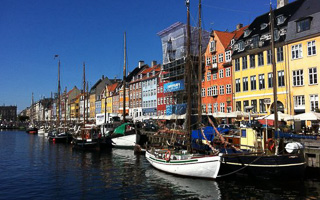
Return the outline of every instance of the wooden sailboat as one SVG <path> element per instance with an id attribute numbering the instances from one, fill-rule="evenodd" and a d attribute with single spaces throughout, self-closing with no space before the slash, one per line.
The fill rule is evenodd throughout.
<path id="1" fill-rule="evenodd" d="M 212 148 L 212 151 L 210 155 L 206 155 L 192 152 L 191 143 L 191 114 L 192 110 L 191 108 L 193 105 L 191 101 L 191 82 L 192 84 L 191 75 L 191 64 L 190 47 L 191 43 L 190 18 L 190 4 L 188 0 L 186 1 L 187 9 L 187 50 L 185 72 L 185 79 L 186 91 L 188 95 L 187 100 L 186 126 L 186 130 L 182 131 L 185 135 L 188 140 L 187 142 L 188 146 L 187 150 L 179 150 L 159 149 L 151 148 L 146 151 L 146 158 L 152 166 L 158 169 L 168 173 L 185 176 L 204 178 L 209 178 L 214 179 L 217 177 L 220 167 L 220 157 L 218 154 L 219 152 Z M 201 0 L 199 0 L 199 13 L 201 10 Z M 201 51 L 199 51 L 199 55 L 201 58 Z M 201 34 L 200 39 L 199 43 L 201 43 Z M 201 24 L 199 22 L 199 27 Z M 199 19 L 201 15 L 200 13 Z M 199 47 L 201 48 L 201 44 Z"/>
<path id="2" fill-rule="evenodd" d="M 126 85 L 127 87 L 126 80 L 126 67 L 127 69 L 126 59 L 127 55 L 126 54 L 126 33 L 124 33 L 124 55 L 123 76 L 123 86 L 122 84 L 123 90 L 123 107 L 122 120 L 123 124 L 122 124 L 114 130 L 110 137 L 111 137 L 112 141 L 112 146 L 116 148 L 121 148 L 134 149 L 136 145 L 136 132 L 134 129 L 134 125 L 126 122 Z"/>
<path id="3" fill-rule="evenodd" d="M 247 150 L 230 153 L 226 152 L 222 157 L 221 172 L 220 170 L 219 176 L 223 176 L 237 174 L 241 174 L 266 179 L 294 179 L 298 180 L 303 178 L 304 172 L 306 166 L 304 156 L 302 152 L 302 145 L 290 143 L 284 149 L 284 143 L 274 136 L 279 134 L 278 127 L 278 120 L 277 103 L 273 103 L 275 119 L 274 122 L 274 130 L 272 133 L 272 137 L 268 137 L 268 133 L 260 133 L 263 131 L 252 128 L 242 128 L 240 133 L 244 133 L 246 136 L 242 138 L 256 138 L 255 143 L 256 149 L 247 151 Z M 274 102 L 277 102 L 277 90 L 275 57 L 274 34 L 274 20 L 272 8 L 270 4 L 270 21 L 271 49 L 273 73 L 273 90 Z M 294 149 L 287 149 L 292 147 L 293 145 Z"/>
<path id="4" fill-rule="evenodd" d="M 72 142 L 74 148 L 77 148 L 85 150 L 88 149 L 100 150 L 101 136 L 101 134 L 99 134 L 99 130 L 92 124 L 87 124 L 86 100 L 86 95 L 88 91 L 86 91 L 85 69 L 85 63 L 83 63 L 83 122 L 82 127 L 79 128 L 74 134 Z"/>
<path id="5" fill-rule="evenodd" d="M 58 86 L 57 105 L 57 112 L 56 129 L 52 131 L 48 134 L 48 140 L 57 143 L 70 143 L 72 140 L 72 135 L 68 133 L 65 129 L 61 129 L 60 124 L 60 114 L 61 102 L 60 95 L 61 91 L 60 80 L 60 60 L 59 58 L 58 65 Z M 54 57 L 58 57 L 57 55 Z"/>

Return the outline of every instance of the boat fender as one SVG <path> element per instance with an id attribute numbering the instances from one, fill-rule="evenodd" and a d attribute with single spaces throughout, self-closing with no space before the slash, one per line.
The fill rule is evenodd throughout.
<path id="1" fill-rule="evenodd" d="M 273 152 L 275 147 L 275 143 L 273 139 L 271 138 L 269 138 L 267 143 L 268 145 L 268 149 L 272 152 Z"/>
<path id="2" fill-rule="evenodd" d="M 165 159 L 168 163 L 170 161 L 171 153 L 171 152 L 169 149 L 165 154 Z"/>

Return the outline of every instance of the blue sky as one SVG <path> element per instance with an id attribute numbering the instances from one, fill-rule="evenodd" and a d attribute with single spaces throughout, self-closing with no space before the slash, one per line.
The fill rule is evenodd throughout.
<path id="1" fill-rule="evenodd" d="M 123 55 L 123 33 L 127 32 L 127 43 L 128 67 L 131 71 L 137 64 L 140 59 L 149 65 L 153 59 L 162 63 L 161 46 L 160 40 L 157 33 L 178 21 L 186 23 L 186 9 L 184 0 L 67 0 L 0 0 L 0 84 L 1 88 L 0 95 L 0 105 L 18 105 L 18 112 L 30 105 L 32 93 L 34 91 L 35 102 L 44 96 L 49 97 L 52 92 L 57 92 L 57 69 L 58 61 L 53 59 L 55 54 L 60 55 L 61 65 L 61 82 L 62 88 L 82 87 L 82 63 L 86 61 L 86 76 L 90 87 L 103 75 L 111 78 L 122 77 Z M 233 31 L 238 23 L 249 24 L 256 17 L 268 11 L 270 0 L 202 0 L 203 16 L 202 20 L 204 30 L 226 30 Z M 197 5 L 199 0 L 191 0 L 191 25 L 196 26 L 198 16 Z M 272 0 L 274 6 L 277 0 Z"/>

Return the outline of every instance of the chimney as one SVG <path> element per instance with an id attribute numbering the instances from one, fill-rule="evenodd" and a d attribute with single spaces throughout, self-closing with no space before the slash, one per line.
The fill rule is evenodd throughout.
<path id="1" fill-rule="evenodd" d="M 157 66 L 157 61 L 153 60 L 151 63 L 151 67 L 155 66 L 156 64 Z"/>
<path id="2" fill-rule="evenodd" d="M 277 0 L 277 9 L 278 9 L 288 4 L 288 0 Z"/>
<path id="3" fill-rule="evenodd" d="M 139 61 L 139 65 L 138 65 L 140 69 L 144 64 L 144 61 Z"/>
<path id="4" fill-rule="evenodd" d="M 237 30 L 241 29 L 243 26 L 243 24 L 239 23 L 238 25 L 237 23 L 236 30 Z"/>

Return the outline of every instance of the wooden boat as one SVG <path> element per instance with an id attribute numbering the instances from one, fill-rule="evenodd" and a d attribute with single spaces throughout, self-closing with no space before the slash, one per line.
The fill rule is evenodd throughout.
<path id="1" fill-rule="evenodd" d="M 198 87 L 197 103 L 200 104 L 201 98 L 200 96 L 201 92 L 201 67 L 198 67 L 199 72 L 198 81 L 191 80 L 191 64 L 190 47 L 191 43 L 190 18 L 190 6 L 189 1 L 186 1 L 188 18 L 187 29 L 187 50 L 185 72 L 185 81 L 187 97 L 187 106 L 185 126 L 187 130 L 175 130 L 163 128 L 156 133 L 165 135 L 164 138 L 168 137 L 176 133 L 182 135 L 182 138 L 185 137 L 187 149 L 185 150 L 179 150 L 176 148 L 172 150 L 168 149 L 155 149 L 154 147 L 150 148 L 146 151 L 146 158 L 153 167 L 165 172 L 177 175 L 193 177 L 214 179 L 217 177 L 220 167 L 220 156 L 218 151 L 211 146 L 211 151 L 209 155 L 191 152 L 191 132 L 193 127 L 191 121 L 192 110 L 191 107 L 196 104 L 191 102 L 192 97 L 191 96 L 191 85 L 197 83 Z M 199 55 L 199 66 L 202 65 L 201 59 L 202 53 L 200 44 Z M 197 116 L 199 126 L 201 123 L 201 115 Z M 201 113 L 201 107 L 198 105 L 198 113 Z M 201 0 L 199 6 L 199 12 L 201 8 Z M 201 28 L 198 30 L 201 35 Z M 201 36 L 199 42 L 201 44 Z M 201 27 L 201 23 L 198 24 Z"/>

